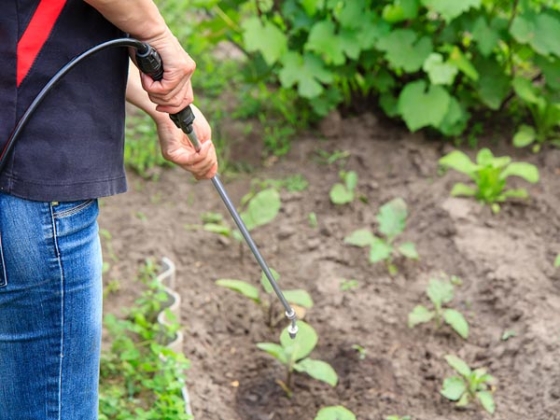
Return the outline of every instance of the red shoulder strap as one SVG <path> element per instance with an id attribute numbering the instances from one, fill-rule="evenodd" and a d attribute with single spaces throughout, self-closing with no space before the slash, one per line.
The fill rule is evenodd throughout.
<path id="1" fill-rule="evenodd" d="M 19 87 L 31 68 L 36 58 L 44 44 L 48 38 L 67 0 L 41 0 L 30 21 L 17 46 L 17 86 Z"/>

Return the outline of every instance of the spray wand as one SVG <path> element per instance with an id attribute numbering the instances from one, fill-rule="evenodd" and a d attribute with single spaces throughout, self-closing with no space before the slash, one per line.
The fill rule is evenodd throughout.
<path id="1" fill-rule="evenodd" d="M 285 315 L 291 322 L 288 331 L 291 338 L 295 338 L 298 330 L 296 323 L 296 315 L 294 309 L 290 307 L 265 261 L 258 249 L 242 219 L 232 203 L 217 174 L 210 179 L 240 231 L 247 244 L 285 309 Z M 147 44 L 143 44 L 144 48 L 137 48 L 136 53 L 136 62 L 139 69 L 156 81 L 163 79 L 163 64 L 161 58 L 155 49 Z M 177 114 L 170 114 L 170 117 L 177 127 L 181 129 L 187 136 L 196 151 L 200 150 L 201 146 L 193 127 L 194 115 L 190 106 L 188 106 Z"/>

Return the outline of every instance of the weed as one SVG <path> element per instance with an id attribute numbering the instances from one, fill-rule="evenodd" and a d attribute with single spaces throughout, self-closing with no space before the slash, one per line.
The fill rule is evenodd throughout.
<path id="1" fill-rule="evenodd" d="M 316 416 L 314 420 L 356 420 L 355 414 L 346 408 L 340 405 L 336 406 L 324 407 L 320 409 Z"/>
<path id="2" fill-rule="evenodd" d="M 340 205 L 351 203 L 354 199 L 355 195 L 355 191 L 358 183 L 358 174 L 354 171 L 340 171 L 339 176 L 342 182 L 334 184 L 330 191 L 330 199 L 333 204 Z"/>
<path id="3" fill-rule="evenodd" d="M 495 157 L 489 149 L 483 148 L 477 153 L 476 163 L 472 162 L 466 154 L 460 151 L 452 151 L 438 161 L 443 167 L 453 169 L 470 177 L 475 183 L 475 187 L 460 183 L 455 184 L 451 192 L 451 196 L 471 196 L 483 203 L 490 204 L 493 212 L 497 213 L 500 209 L 499 202 L 503 202 L 508 198 L 525 198 L 529 196 L 525 189 L 506 189 L 506 179 L 512 176 L 517 176 L 531 183 L 536 183 L 539 179 L 539 172 L 536 166 L 529 163 L 519 162 L 512 162 L 510 156 Z"/>
<path id="4" fill-rule="evenodd" d="M 264 294 L 255 286 L 245 281 L 233 279 L 220 279 L 216 281 L 216 284 L 234 291 L 250 299 L 260 306 L 265 314 L 265 323 L 270 327 L 275 327 L 283 317 L 283 313 L 276 317 L 277 312 L 273 303 L 275 302 L 274 291 L 264 272 L 262 272 L 260 281 Z M 313 305 L 313 300 L 307 291 L 300 289 L 294 290 L 287 290 L 283 292 L 285 298 L 289 303 L 309 310 Z M 277 283 L 280 279 L 280 275 L 273 269 L 270 270 Z"/>
<path id="5" fill-rule="evenodd" d="M 302 321 L 297 321 L 299 331 L 295 339 L 290 338 L 288 331 L 288 327 L 283 330 L 280 336 L 280 344 L 266 342 L 257 344 L 258 348 L 268 353 L 280 362 L 286 369 L 286 375 L 285 380 L 278 380 L 279 384 L 290 397 L 292 393 L 291 388 L 291 379 L 294 371 L 300 373 L 305 373 L 313 378 L 326 383 L 334 387 L 338 381 L 338 376 L 332 367 L 326 362 L 309 358 L 309 354 L 313 351 L 317 344 L 318 340 L 318 336 L 315 330 L 308 324 Z"/>
<path id="6" fill-rule="evenodd" d="M 327 165 L 331 165 L 337 163 L 338 163 L 340 167 L 343 166 L 350 155 L 350 152 L 337 150 L 331 153 L 323 150 L 317 150 L 316 154 L 318 163 Z"/>
<path id="7" fill-rule="evenodd" d="M 560 252 L 556 257 L 554 261 L 554 267 L 556 268 L 560 267 Z"/>
<path id="8" fill-rule="evenodd" d="M 360 229 L 355 231 L 344 239 L 344 242 L 351 245 L 370 248 L 369 261 L 373 263 L 384 261 L 391 275 L 394 275 L 399 271 L 393 261 L 395 256 L 402 256 L 409 259 L 417 260 L 419 257 L 413 242 L 404 242 L 397 246 L 395 245 L 395 241 L 403 232 L 406 226 L 406 221 L 408 214 L 406 203 L 400 198 L 396 198 L 381 206 L 379 212 L 376 217 L 379 224 L 379 232 L 384 236 L 381 238 L 376 236 L 366 229 Z"/>
<path id="9" fill-rule="evenodd" d="M 444 281 L 435 279 L 431 279 L 428 286 L 426 293 L 433 306 L 432 310 L 422 305 L 416 306 L 408 317 L 408 326 L 412 328 L 420 324 L 429 322 L 434 320 L 437 328 L 440 328 L 443 322 L 447 324 L 458 334 L 464 339 L 468 339 L 469 330 L 469 326 L 465 318 L 458 310 L 443 307 L 453 300 L 454 294 L 454 285 L 449 281 Z"/>
<path id="10" fill-rule="evenodd" d="M 308 214 L 308 218 L 309 226 L 314 229 L 318 227 L 318 223 L 317 216 L 315 212 L 311 212 Z"/>
<path id="11" fill-rule="evenodd" d="M 185 404 L 181 393 L 185 382 L 184 371 L 190 363 L 182 354 L 176 353 L 161 343 L 161 336 L 173 337 L 180 326 L 168 316 L 172 323 L 168 326 L 160 325 L 155 319 L 167 297 L 155 275 L 153 263 L 148 262 L 140 275 L 148 288 L 134 304 L 125 320 L 110 314 L 105 317 L 105 325 L 113 341 L 110 350 L 103 352 L 101 362 L 100 403 L 100 420 L 156 419 L 169 419 L 186 420 L 192 418 L 185 411 Z"/>
<path id="12" fill-rule="evenodd" d="M 342 279 L 340 283 L 340 290 L 343 291 L 349 291 L 355 289 L 359 287 L 359 282 L 355 279 Z"/>
<path id="13" fill-rule="evenodd" d="M 358 356 L 360 360 L 365 360 L 365 359 L 367 355 L 367 350 L 362 346 L 358 344 L 354 344 L 350 347 L 358 353 Z"/>
<path id="14" fill-rule="evenodd" d="M 515 331 L 511 330 L 507 329 L 509 330 L 505 330 L 502 335 L 501 338 L 502 341 L 506 341 L 512 338 L 517 336 L 517 334 Z"/>
<path id="15" fill-rule="evenodd" d="M 443 396 L 452 401 L 456 401 L 458 406 L 462 407 L 466 406 L 472 401 L 478 401 L 485 410 L 491 414 L 495 412 L 495 406 L 492 387 L 496 379 L 487 373 L 485 368 L 472 369 L 461 359 L 453 355 L 446 355 L 445 358 L 448 364 L 459 374 L 445 378 L 441 392 Z"/>

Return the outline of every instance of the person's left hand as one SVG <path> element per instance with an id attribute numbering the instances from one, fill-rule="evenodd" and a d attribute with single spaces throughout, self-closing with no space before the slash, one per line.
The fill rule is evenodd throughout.
<path id="1" fill-rule="evenodd" d="M 197 106 L 191 105 L 192 110 L 195 116 L 193 124 L 193 128 L 196 133 L 201 146 L 200 151 L 196 151 L 186 135 L 179 129 L 175 125 L 168 116 L 157 121 L 157 126 L 162 154 L 164 158 L 180 166 L 184 169 L 192 173 L 197 180 L 210 179 L 217 173 L 218 167 L 216 152 L 211 139 L 211 128 L 208 122 Z"/>

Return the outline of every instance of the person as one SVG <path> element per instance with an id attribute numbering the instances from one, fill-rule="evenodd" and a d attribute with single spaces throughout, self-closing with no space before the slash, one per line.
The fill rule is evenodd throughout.
<path id="1" fill-rule="evenodd" d="M 128 34 L 153 46 L 161 55 L 165 69 L 162 81 L 154 81 L 132 66 L 128 75 L 129 53 L 125 47 L 101 51 L 68 73 L 39 106 L 15 144 L 0 177 L 0 420 L 97 420 L 102 300 L 102 261 L 97 222 L 99 197 L 114 195 L 126 191 L 126 178 L 123 163 L 125 98 L 150 114 L 156 123 L 163 155 L 200 179 L 210 178 L 217 172 L 217 162 L 208 122 L 196 107 L 194 127 L 202 146 L 198 154 L 168 116 L 193 102 L 192 75 L 196 65 L 173 35 L 152 0 L 16 0 L 3 3 L 0 18 L 0 50 L 3 73 L 0 77 L 0 146 L 5 142 L 32 100 L 53 75 L 70 60 L 93 46 Z"/>

